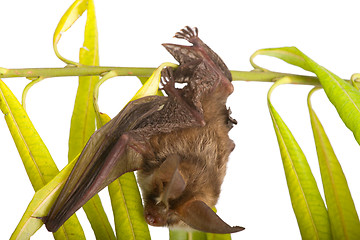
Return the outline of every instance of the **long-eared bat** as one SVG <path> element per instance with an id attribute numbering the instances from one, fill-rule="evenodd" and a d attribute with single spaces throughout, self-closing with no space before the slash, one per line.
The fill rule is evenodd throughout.
<path id="1" fill-rule="evenodd" d="M 228 135 L 229 131 L 236 122 L 230 115 L 230 109 L 226 109 L 226 100 L 233 90 L 231 73 L 218 55 L 198 38 L 198 28 L 187 27 L 174 35 L 175 37 L 189 41 L 193 45 L 187 46 L 171 44 L 162 44 L 180 64 L 176 69 L 168 67 L 162 71 L 161 84 L 167 96 L 149 96 L 131 102 L 115 117 L 92 135 L 79 157 L 60 194 L 48 214 L 42 218 L 48 230 L 54 232 L 73 214 L 93 196 L 117 178 L 127 172 L 137 170 L 137 177 L 142 193 L 144 204 L 144 216 L 147 223 L 154 226 L 183 227 L 214 233 L 231 233 L 241 231 L 243 227 L 232 227 L 227 224 L 211 209 L 217 202 L 225 173 L 228 158 L 235 145 Z M 180 89 L 175 87 L 175 83 L 184 83 L 184 87 Z"/>

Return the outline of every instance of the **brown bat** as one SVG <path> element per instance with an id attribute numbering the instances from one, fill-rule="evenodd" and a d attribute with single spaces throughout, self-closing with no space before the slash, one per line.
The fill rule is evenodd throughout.
<path id="1" fill-rule="evenodd" d="M 225 173 L 229 155 L 235 146 L 228 136 L 228 132 L 236 122 L 230 115 L 230 109 L 226 109 L 226 100 L 233 90 L 231 73 L 218 55 L 199 39 L 197 28 L 187 27 L 174 35 L 175 37 L 188 40 L 193 46 L 186 46 L 171 44 L 162 44 L 180 64 L 175 70 L 169 67 L 163 70 L 161 81 L 167 96 L 149 96 L 131 102 L 115 117 L 92 135 L 82 152 L 59 196 L 46 217 L 42 218 L 48 230 L 54 232 L 73 214 L 93 196 L 124 173 L 137 170 L 137 178 L 142 191 L 144 206 L 144 215 L 147 223 L 154 226 L 161 226 L 190 228 L 210 233 L 231 233 L 241 231 L 243 227 L 232 227 L 227 224 L 211 209 L 217 202 Z M 182 89 L 175 88 L 175 83 L 185 83 Z"/>

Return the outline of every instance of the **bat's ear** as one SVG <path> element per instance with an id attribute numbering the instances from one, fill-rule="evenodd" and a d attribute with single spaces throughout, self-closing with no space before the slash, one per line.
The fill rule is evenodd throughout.
<path id="1" fill-rule="evenodd" d="M 244 228 L 239 226 L 231 227 L 226 223 L 208 206 L 204 202 L 197 200 L 191 200 L 184 204 L 178 209 L 174 212 L 181 218 L 181 220 L 191 227 L 197 230 L 205 232 L 225 234 L 228 233 L 232 233 L 244 230 Z"/>
<path id="2" fill-rule="evenodd" d="M 164 186 L 164 190 L 161 196 L 161 201 L 167 205 L 169 199 L 174 199 L 180 196 L 183 192 L 186 186 L 185 180 L 179 171 L 180 157 L 177 155 L 169 155 L 166 159 L 160 166 L 156 171 L 153 176 L 155 182 L 161 181 Z"/>

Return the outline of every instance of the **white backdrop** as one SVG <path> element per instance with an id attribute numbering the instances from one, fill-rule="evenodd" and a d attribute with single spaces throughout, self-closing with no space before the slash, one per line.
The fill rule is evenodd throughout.
<path id="1" fill-rule="evenodd" d="M 358 1 L 303 1 L 220 1 L 169 1 L 109 1 L 95 1 L 99 32 L 100 64 L 106 66 L 156 67 L 166 61 L 176 62 L 160 44 L 166 42 L 186 43 L 172 38 L 173 34 L 186 25 L 199 27 L 200 37 L 221 56 L 231 70 L 252 70 L 248 60 L 253 52 L 261 48 L 288 46 L 296 46 L 311 58 L 340 76 L 349 79 L 352 73 L 360 71 L 359 16 Z M 245 226 L 247 230 L 233 235 L 233 239 L 301 239 L 291 205 L 277 143 L 266 103 L 266 93 L 271 85 L 267 83 L 245 82 L 234 82 L 235 90 L 228 102 L 238 123 L 229 134 L 236 144 L 228 165 L 228 172 L 223 185 L 221 197 L 217 206 L 219 215 L 229 224 Z M 63 63 L 57 59 L 52 49 L 52 35 L 61 16 L 74 0 L 54 1 L 37 0 L 33 1 L 1 1 L 0 28 L 0 67 L 11 68 L 40 67 L 63 67 Z M 54 78 L 43 81 L 30 90 L 27 100 L 28 113 L 59 167 L 63 168 L 67 161 L 67 144 L 72 108 L 77 86 L 77 78 Z M 0 176 L 1 191 L 0 210 L 0 239 L 9 238 L 25 210 L 34 193 L 5 122 L 1 116 L 0 121 L 0 156 L 1 161 Z M 359 172 L 360 168 L 359 147 L 352 134 L 341 121 L 323 92 L 319 91 L 314 95 L 313 105 L 323 124 L 346 175 L 356 207 L 360 210 Z M 321 192 L 322 186 L 306 103 L 306 99 L 310 86 L 289 86 L 279 87 L 273 94 L 273 104 L 289 127 L 306 155 Z M 140 87 L 140 83 L 134 78 L 117 77 L 105 83 L 100 90 L 100 110 L 113 117 Z M 78 49 L 82 46 L 85 14 L 60 41 L 59 49 L 63 56 L 78 61 Z M 271 58 L 259 57 L 258 62 L 273 70 L 287 72 L 308 73 Z M 14 78 L 3 80 L 20 99 L 22 89 L 29 80 Z M 151 228 L 153 239 L 167 239 L 168 231 L 164 228 Z M 78 212 L 89 240 L 95 238 L 82 210 Z M 113 221 L 106 189 L 100 193 L 110 220 Z M 35 234 L 33 239 L 48 239 L 52 236 L 43 227 Z"/>

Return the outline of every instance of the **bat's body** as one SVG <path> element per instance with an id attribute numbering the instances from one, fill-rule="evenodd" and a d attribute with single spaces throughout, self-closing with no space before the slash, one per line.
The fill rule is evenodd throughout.
<path id="1" fill-rule="evenodd" d="M 107 185 L 126 172 L 137 170 L 138 181 L 141 188 L 145 206 L 144 214 L 146 220 L 151 226 L 190 227 L 202 231 L 218 233 L 229 233 L 244 230 L 240 227 L 231 227 L 221 220 L 211 209 L 217 202 L 225 173 L 229 155 L 235 146 L 228 136 L 228 132 L 236 121 L 230 117 L 230 111 L 225 106 L 227 98 L 232 92 L 231 74 L 220 58 L 198 38 L 197 31 L 188 27 L 174 36 L 190 41 L 194 46 L 183 46 L 171 44 L 164 44 L 167 50 L 180 62 L 180 66 L 175 70 L 168 68 L 162 71 L 162 85 L 168 97 L 150 96 L 131 102 L 112 120 L 102 128 L 95 132 L 85 147 L 56 202 L 47 216 L 43 218 L 48 230 L 55 231 L 79 208 L 94 195 Z M 181 90 L 174 87 L 176 83 L 187 83 Z"/>

